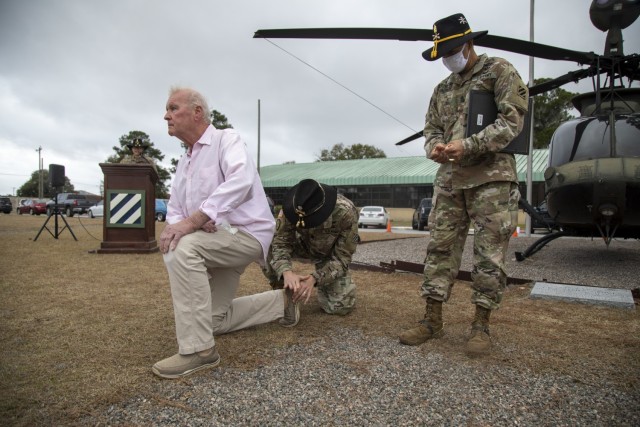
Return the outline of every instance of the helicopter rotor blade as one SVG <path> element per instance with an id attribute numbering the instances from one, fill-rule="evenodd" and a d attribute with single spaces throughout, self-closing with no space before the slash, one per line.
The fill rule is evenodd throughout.
<path id="1" fill-rule="evenodd" d="M 254 38 L 293 38 L 316 39 L 361 39 L 384 40 L 415 41 L 432 41 L 434 31 L 427 29 L 377 28 L 299 28 L 297 29 L 259 29 L 254 34 Z M 598 56 L 592 52 L 580 52 L 537 43 L 489 34 L 474 40 L 475 45 L 551 60 L 564 60 L 576 62 L 582 64 L 591 64 Z"/>
<path id="2" fill-rule="evenodd" d="M 507 51 L 533 57 L 551 60 L 563 60 L 575 62 L 582 64 L 591 64 L 599 56 L 592 52 L 581 52 L 533 42 L 488 34 L 487 35 L 474 40 L 474 44 L 480 46 Z"/>
<path id="3" fill-rule="evenodd" d="M 265 29 L 257 30 L 254 34 L 254 38 L 294 38 L 317 39 L 362 39 L 385 40 L 416 41 L 432 41 L 433 37 L 433 31 L 424 29 L 373 28 L 299 28 L 297 29 Z"/>
<path id="4" fill-rule="evenodd" d="M 409 137 L 406 138 L 396 143 L 397 146 L 405 144 L 421 137 L 422 135 L 423 137 L 423 131 L 419 131 Z"/>
<path id="5" fill-rule="evenodd" d="M 570 82 L 576 82 L 586 77 L 593 75 L 595 68 L 590 66 L 589 68 L 576 70 L 559 77 L 531 87 L 529 89 L 529 96 L 534 96 L 557 88 Z M 420 131 L 394 144 L 399 146 L 415 140 L 423 136 L 423 131 Z"/>
<path id="6" fill-rule="evenodd" d="M 565 84 L 572 82 L 577 82 L 582 79 L 590 76 L 595 75 L 595 67 L 589 67 L 589 68 L 572 71 L 566 74 L 548 81 L 529 87 L 529 96 L 534 96 L 557 88 Z"/>

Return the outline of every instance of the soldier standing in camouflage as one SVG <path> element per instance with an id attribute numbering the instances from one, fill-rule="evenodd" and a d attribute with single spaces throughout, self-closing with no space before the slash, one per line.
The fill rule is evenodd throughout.
<path id="1" fill-rule="evenodd" d="M 150 164 L 157 172 L 157 168 L 154 160 L 144 154 L 144 151 L 150 146 L 143 142 L 141 138 L 137 138 L 131 143 L 126 146 L 131 150 L 132 154 L 125 155 L 125 156 L 120 163 L 127 164 Z"/>
<path id="2" fill-rule="evenodd" d="M 337 195 L 336 188 L 307 179 L 301 181 L 286 193 L 282 209 L 277 220 L 276 231 L 270 250 L 266 266 L 263 270 L 273 289 L 284 287 L 294 289 L 293 301 L 308 303 L 315 286 L 317 289 L 317 297 L 320 307 L 328 314 L 347 315 L 355 306 L 355 296 L 356 286 L 352 281 L 348 268 L 359 241 L 358 230 L 358 212 L 352 202 L 342 195 Z M 315 266 L 315 271 L 307 275 L 298 275 L 292 271 L 292 258 L 311 259 Z"/>
<path id="3" fill-rule="evenodd" d="M 472 302 L 477 308 L 466 350 L 472 356 L 490 353 L 489 319 L 491 311 L 499 308 L 506 283 L 505 257 L 510 237 L 516 228 L 519 193 L 514 155 L 500 152 L 522 131 L 528 98 L 528 89 L 513 66 L 507 60 L 475 54 L 473 40 L 484 35 L 488 31 L 472 32 L 464 15 L 456 14 L 435 22 L 433 27 L 434 46 L 423 53 L 425 60 L 433 61 L 443 58 L 443 63 L 452 73 L 434 89 L 426 117 L 424 133 L 426 156 L 440 164 L 434 187 L 434 205 L 429 220 L 431 232 L 421 293 L 426 302 L 426 314 L 417 327 L 400 333 L 400 342 L 409 345 L 418 345 L 443 335 L 442 304 L 448 300 L 453 283 L 459 269 L 465 241 L 471 222 L 474 228 L 474 265 L 472 273 Z M 471 89 L 492 92 L 498 111 L 497 120 L 478 133 L 465 138 L 465 132 L 469 95 Z"/>

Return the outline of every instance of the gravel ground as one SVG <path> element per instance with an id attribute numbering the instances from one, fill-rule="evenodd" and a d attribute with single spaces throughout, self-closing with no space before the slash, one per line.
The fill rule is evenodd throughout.
<path id="1" fill-rule="evenodd" d="M 523 261 L 516 261 L 515 252 L 523 252 L 542 235 L 535 234 L 529 237 L 520 236 L 510 240 L 507 266 L 509 277 L 529 280 L 635 290 L 640 287 L 640 240 L 613 240 L 608 248 L 601 239 L 595 239 L 564 237 L 554 240 L 537 252 Z M 357 262 L 376 265 L 397 260 L 423 264 L 428 240 L 428 234 L 426 238 L 410 238 L 361 244 L 352 260 Z M 473 237 L 470 235 L 466 243 L 461 270 L 468 271 L 472 269 Z"/>
<path id="2" fill-rule="evenodd" d="M 233 370 L 222 367 L 190 378 L 186 381 L 163 381 L 159 383 L 157 396 L 152 398 L 138 398 L 110 408 L 107 415 L 109 425 L 187 426 L 249 425 L 253 426 L 282 425 L 290 426 L 347 425 L 376 426 L 390 425 L 565 426 L 640 426 L 639 393 L 620 389 L 607 383 L 587 384 L 564 375 L 536 374 L 524 368 L 517 369 L 484 365 L 482 361 L 463 357 L 452 360 L 435 351 L 428 351 L 427 346 L 411 347 L 398 345 L 397 340 L 366 336 L 357 331 L 342 328 L 328 332 L 326 337 L 314 343 L 293 346 L 274 354 L 275 363 L 250 371 Z"/>
<path id="3" fill-rule="evenodd" d="M 224 366 L 178 381 L 159 381 L 154 386 L 156 393 L 113 405 L 100 417 L 83 420 L 86 425 L 202 426 L 243 425 L 259 426 L 340 425 L 382 426 L 390 425 L 507 426 L 640 426 L 640 391 L 633 388 L 622 388 L 603 380 L 593 383 L 578 380 L 561 372 L 538 373 L 517 364 L 498 366 L 460 355 L 445 354 L 428 344 L 416 347 L 398 345 L 397 339 L 364 335 L 361 331 L 335 326 L 316 341 L 273 350 L 269 363 L 252 370 L 232 369 Z M 608 248 L 600 241 L 562 238 L 523 262 L 516 262 L 514 252 L 523 250 L 536 236 L 513 238 L 509 253 L 509 270 L 512 277 L 634 289 L 638 287 L 637 267 L 640 263 L 640 244 L 636 242 L 616 241 Z M 377 265 L 397 259 L 414 262 L 423 262 L 426 245 L 424 237 L 363 244 L 359 246 L 354 261 Z M 516 348 L 503 348 L 504 355 L 515 358 L 521 357 Z M 463 269 L 470 269 L 469 250 L 467 246 Z M 630 368 L 630 373 L 638 372 L 639 365 Z"/>

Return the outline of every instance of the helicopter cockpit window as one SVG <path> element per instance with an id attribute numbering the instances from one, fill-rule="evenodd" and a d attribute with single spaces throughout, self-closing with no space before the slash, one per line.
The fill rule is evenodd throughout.
<path id="1" fill-rule="evenodd" d="M 617 156 L 622 157 L 640 157 L 640 114 L 632 114 L 630 115 L 621 117 L 617 122 L 616 129 L 616 134 L 617 144 L 616 148 Z"/>
<path id="2" fill-rule="evenodd" d="M 610 143 L 611 135 L 608 117 L 593 118 L 595 117 L 574 119 L 559 126 L 552 138 L 550 146 L 549 166 L 558 166 L 569 162 L 599 158 L 618 157 L 640 157 L 640 117 L 636 114 L 616 116 L 616 146 L 612 148 Z"/>

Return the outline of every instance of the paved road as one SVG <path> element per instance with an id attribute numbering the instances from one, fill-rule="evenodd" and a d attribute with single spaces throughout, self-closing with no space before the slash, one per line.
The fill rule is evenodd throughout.
<path id="1" fill-rule="evenodd" d="M 543 281 L 627 289 L 640 289 L 640 240 L 614 240 L 608 248 L 601 239 L 564 237 L 554 240 L 535 254 L 521 262 L 516 260 L 515 252 L 523 252 L 542 235 L 535 234 L 529 237 L 522 236 L 511 238 L 507 256 L 507 269 L 510 277 L 535 281 Z M 358 247 L 354 261 L 377 265 L 381 262 L 389 262 L 397 260 L 418 263 L 424 262 L 429 233 L 410 230 L 391 229 L 395 233 L 422 233 L 426 238 L 402 239 L 363 244 Z M 466 242 L 461 270 L 472 271 L 473 239 L 471 234 Z"/>

